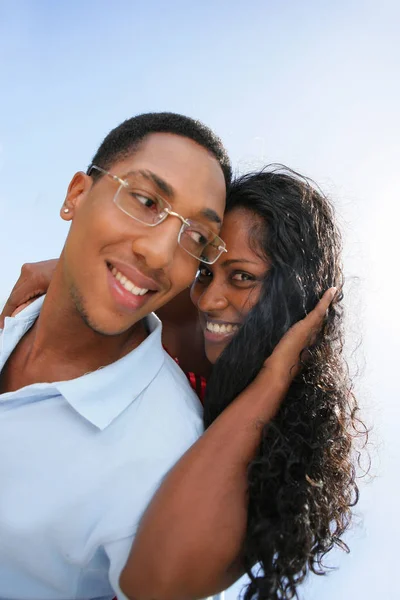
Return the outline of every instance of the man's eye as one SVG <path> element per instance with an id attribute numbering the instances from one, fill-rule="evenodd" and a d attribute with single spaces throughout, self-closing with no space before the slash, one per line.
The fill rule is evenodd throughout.
<path id="1" fill-rule="evenodd" d="M 158 208 L 158 206 L 155 200 L 149 197 L 139 193 L 135 192 L 131 192 L 131 196 L 141 204 L 147 208 L 152 209 L 154 209 L 153 210 Z"/>
<path id="2" fill-rule="evenodd" d="M 203 245 L 207 244 L 207 239 L 201 232 L 194 230 L 187 230 L 186 233 L 196 244 Z"/>

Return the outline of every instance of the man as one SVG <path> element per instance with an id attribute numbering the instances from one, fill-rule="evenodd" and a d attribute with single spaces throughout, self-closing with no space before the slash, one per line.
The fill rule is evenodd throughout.
<path id="1" fill-rule="evenodd" d="M 226 187 L 231 175 L 229 161 L 219 140 L 202 124 L 178 115 L 163 113 L 134 117 L 112 131 L 100 146 L 87 173 L 79 172 L 72 178 L 60 215 L 72 225 L 45 300 L 37 300 L 14 318 L 6 320 L 0 335 L 0 486 L 0 599 L 59 600 L 122 597 L 118 580 L 128 555 L 139 519 L 163 476 L 202 432 L 201 410 L 182 372 L 161 348 L 161 325 L 153 313 L 191 283 L 200 260 L 214 262 L 225 249 L 218 234 L 224 212 Z"/>

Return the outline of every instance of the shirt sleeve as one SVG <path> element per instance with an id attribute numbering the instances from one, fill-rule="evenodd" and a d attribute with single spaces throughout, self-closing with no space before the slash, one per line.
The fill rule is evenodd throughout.
<path id="1" fill-rule="evenodd" d="M 108 508 L 99 524 L 100 542 L 109 560 L 109 581 L 119 600 L 127 600 L 119 588 L 119 579 L 122 571 L 126 564 L 134 538 L 142 516 L 162 481 L 174 465 L 202 433 L 202 419 L 194 404 L 192 394 L 184 375 L 179 372 L 180 379 L 166 380 L 170 391 L 167 395 L 161 384 L 143 397 L 140 408 L 136 413 L 135 431 L 129 433 L 129 444 L 134 440 L 136 448 L 133 457 L 128 457 L 129 445 L 123 454 L 124 459 L 121 463 L 121 467 L 113 469 L 113 477 L 109 479 L 106 492 Z"/>
<path id="2" fill-rule="evenodd" d="M 128 600 L 119 588 L 119 579 L 122 571 L 125 566 L 142 516 L 163 479 L 171 468 L 195 439 L 187 438 L 178 452 L 161 457 L 144 457 L 136 464 L 132 470 L 133 475 L 118 479 L 111 486 L 110 492 L 114 495 L 114 499 L 111 503 L 112 509 L 108 512 L 106 520 L 102 525 L 102 545 L 109 561 L 109 581 L 119 600 Z"/>
<path id="3" fill-rule="evenodd" d="M 119 579 L 123 568 L 127 561 L 134 537 L 134 535 L 106 544 L 104 548 L 107 556 L 110 562 L 109 573 L 109 579 L 112 589 L 113 589 L 118 600 L 129 600 L 122 592 L 119 585 Z"/>
<path id="4" fill-rule="evenodd" d="M 135 535 L 133 535 L 115 542 L 110 543 L 105 546 L 105 551 L 110 562 L 109 575 L 109 580 L 118 600 L 129 600 L 122 592 L 119 586 L 119 579 L 123 568 L 127 561 L 132 543 Z M 225 593 L 224 592 L 208 598 L 205 600 L 225 600 Z"/>

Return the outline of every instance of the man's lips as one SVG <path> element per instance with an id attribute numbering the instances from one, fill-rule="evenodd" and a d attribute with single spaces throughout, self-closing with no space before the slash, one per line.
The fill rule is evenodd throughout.
<path id="1" fill-rule="evenodd" d="M 142 308 L 156 292 L 144 288 L 140 288 L 134 285 L 130 282 L 114 267 L 109 266 L 107 270 L 107 277 L 111 294 L 119 310 L 131 312 Z"/>
<path id="2" fill-rule="evenodd" d="M 106 262 L 110 271 L 114 268 L 135 286 L 141 289 L 145 289 L 153 292 L 160 291 L 162 287 L 155 279 L 145 275 L 135 267 L 131 265 L 112 259 Z"/>
<path id="3" fill-rule="evenodd" d="M 132 312 L 142 308 L 151 298 L 155 294 L 163 290 L 163 286 L 153 278 L 144 274 L 137 268 L 120 260 L 111 259 L 106 261 L 107 269 L 107 276 L 111 293 L 119 309 L 119 310 Z"/>

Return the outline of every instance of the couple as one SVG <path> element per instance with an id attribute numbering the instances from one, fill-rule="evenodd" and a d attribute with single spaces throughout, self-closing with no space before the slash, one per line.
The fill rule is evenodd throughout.
<path id="1" fill-rule="evenodd" d="M 231 166 L 220 140 L 204 125 L 178 114 L 144 114 L 124 122 L 105 138 L 87 172 L 73 175 L 60 215 L 72 224 L 59 261 L 38 265 L 26 282 L 22 276 L 4 310 L 8 316 L 30 297 L 48 292 L 5 321 L 1 336 L 0 373 L 0 453 L 8 459 L 0 463 L 0 598 L 21 600 L 118 598 L 169 600 L 204 598 L 226 589 L 246 571 L 250 577 L 245 598 L 291 598 L 308 570 L 319 570 L 321 558 L 335 545 L 346 546 L 341 539 L 358 496 L 352 457 L 356 405 L 342 355 L 342 279 L 339 236 L 330 204 L 310 183 L 287 169 L 269 169 L 231 181 Z M 204 411 L 189 382 L 204 402 Z"/>

